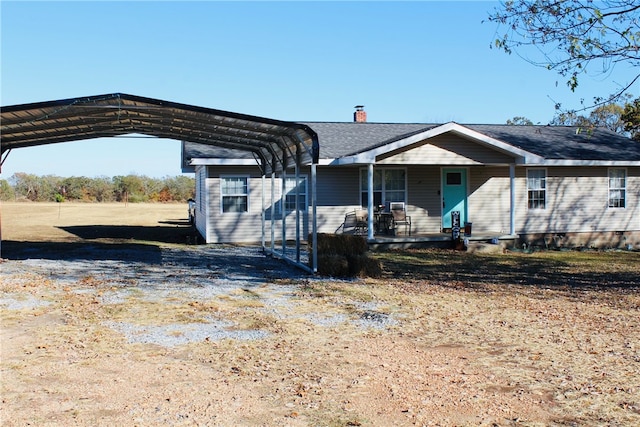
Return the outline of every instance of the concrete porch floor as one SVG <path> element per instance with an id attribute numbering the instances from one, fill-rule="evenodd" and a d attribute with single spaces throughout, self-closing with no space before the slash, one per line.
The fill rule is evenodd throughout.
<path id="1" fill-rule="evenodd" d="M 410 235 L 396 235 L 376 234 L 373 239 L 368 239 L 368 244 L 371 250 L 422 248 L 434 247 L 449 248 L 454 247 L 454 244 L 451 233 L 415 233 Z M 461 239 L 466 242 L 467 248 L 482 245 L 489 245 L 494 246 L 501 251 L 504 248 L 515 244 L 519 236 L 489 231 L 477 231 L 468 236 L 461 232 Z"/>

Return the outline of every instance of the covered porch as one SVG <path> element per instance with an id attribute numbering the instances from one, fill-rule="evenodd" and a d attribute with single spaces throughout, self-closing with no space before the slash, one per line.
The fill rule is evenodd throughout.
<path id="1" fill-rule="evenodd" d="M 512 234 L 505 234 L 498 231 L 487 231 L 474 232 L 470 235 L 460 234 L 460 240 L 454 239 L 451 232 L 433 233 L 420 233 L 409 235 L 399 235 L 375 234 L 373 238 L 368 238 L 367 242 L 370 249 L 375 250 L 409 249 L 414 248 L 456 248 L 456 245 L 460 249 L 481 245 L 494 245 L 496 250 L 515 245 L 517 243 L 519 236 Z"/>

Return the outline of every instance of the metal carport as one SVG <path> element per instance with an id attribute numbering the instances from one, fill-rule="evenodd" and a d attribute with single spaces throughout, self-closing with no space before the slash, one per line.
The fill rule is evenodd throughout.
<path id="1" fill-rule="evenodd" d="M 119 93 L 0 107 L 1 118 L 0 127 L 1 166 L 12 149 L 49 144 L 105 137 L 115 137 L 130 134 L 142 134 L 156 137 L 195 142 L 251 152 L 261 169 L 263 177 L 270 174 L 272 178 L 293 168 L 297 177 L 301 165 L 311 165 L 312 205 L 312 248 L 317 247 L 316 198 L 316 167 L 319 155 L 319 144 L 317 134 L 306 125 L 154 99 Z M 296 233 L 296 255 L 294 260 L 287 255 L 286 239 L 283 239 L 281 251 L 275 249 L 273 242 L 270 248 L 266 247 L 263 239 L 263 249 L 270 254 L 278 256 L 305 269 L 310 267 L 300 262 L 300 234 Z M 317 272 L 317 256 L 313 250 L 312 271 Z M 296 212 L 297 222 L 300 215 Z"/>

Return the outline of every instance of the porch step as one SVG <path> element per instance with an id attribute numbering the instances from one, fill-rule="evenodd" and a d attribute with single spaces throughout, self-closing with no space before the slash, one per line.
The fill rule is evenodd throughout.
<path id="1" fill-rule="evenodd" d="M 498 244 L 489 243 L 481 241 L 469 241 L 466 247 L 466 251 L 469 253 L 504 253 L 504 248 L 503 244 L 497 243 Z"/>

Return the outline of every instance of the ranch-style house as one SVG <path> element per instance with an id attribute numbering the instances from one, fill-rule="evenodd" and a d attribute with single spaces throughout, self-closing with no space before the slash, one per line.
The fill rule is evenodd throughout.
<path id="1" fill-rule="evenodd" d="M 183 171 L 196 173 L 196 228 L 207 243 L 272 242 L 310 234 L 314 209 L 318 233 L 362 233 L 371 244 L 398 243 L 409 245 L 431 240 L 450 240 L 459 226 L 461 238 L 483 240 L 506 245 L 640 248 L 640 143 L 605 129 L 556 126 L 529 126 L 445 123 L 441 124 L 367 123 L 365 110 L 358 105 L 352 122 L 302 122 L 318 135 L 319 157 L 315 175 L 307 164 L 278 174 L 264 174 L 251 153 L 184 141 L 182 155 Z M 385 214 L 393 206 L 403 211 L 405 222 Z M 310 182 L 316 179 L 314 196 Z"/>

